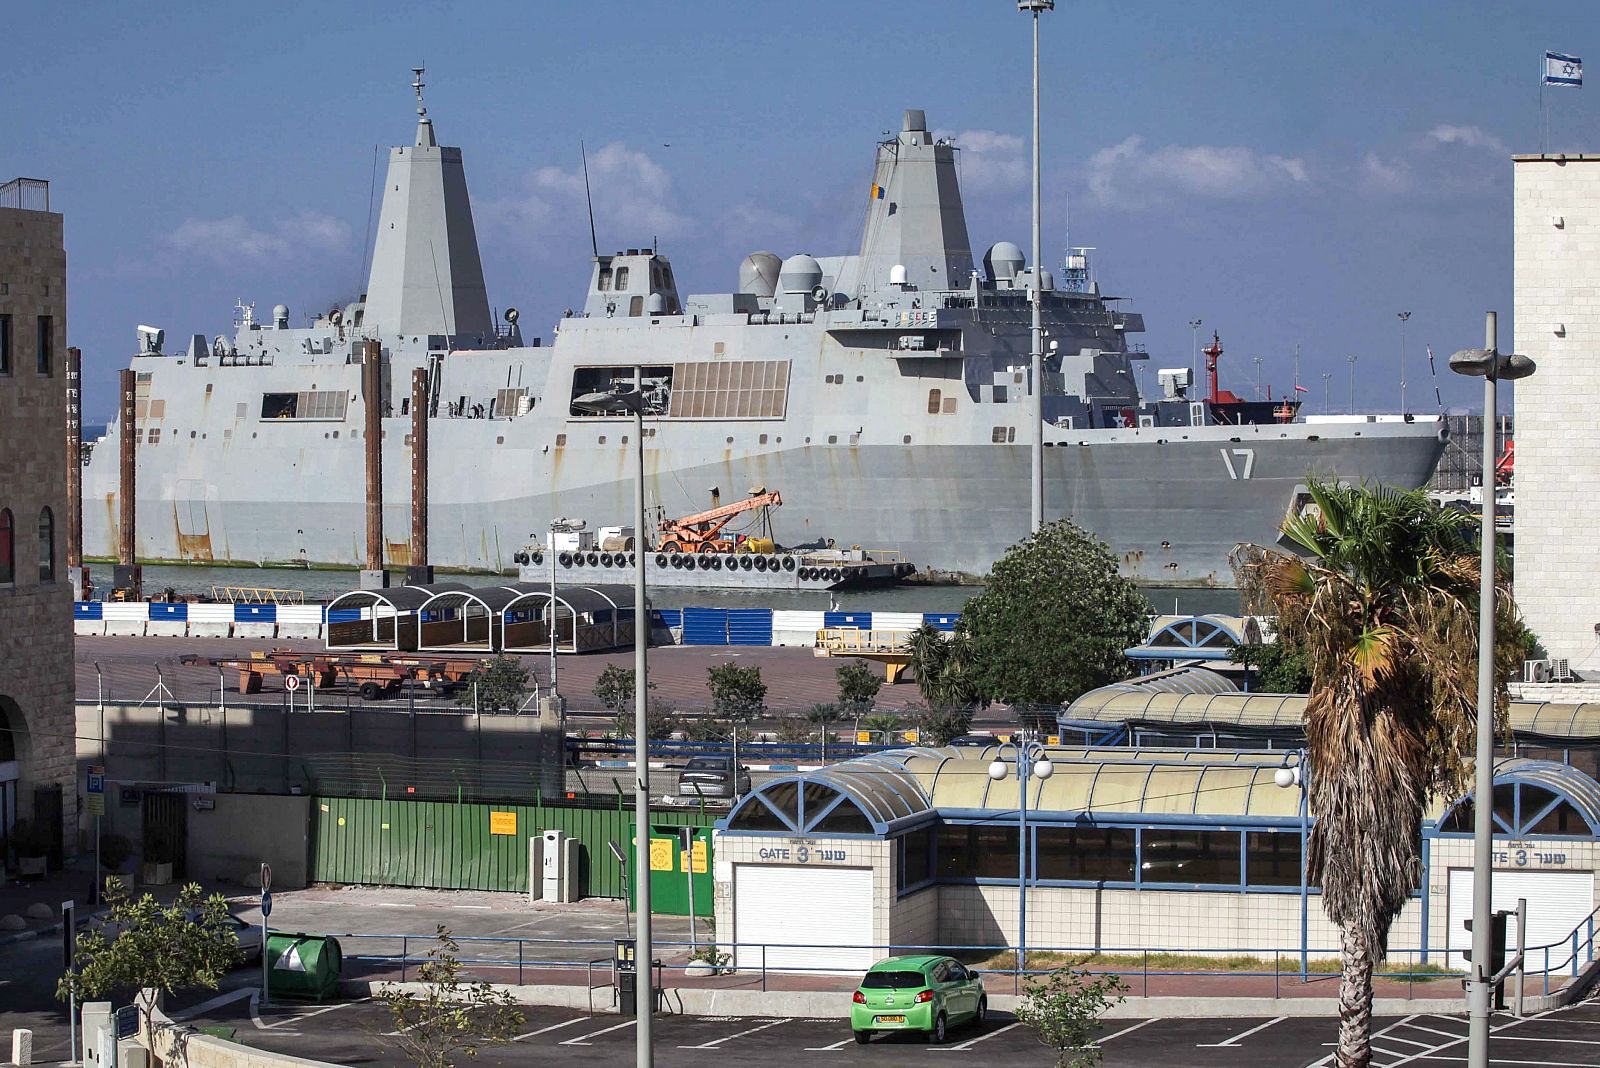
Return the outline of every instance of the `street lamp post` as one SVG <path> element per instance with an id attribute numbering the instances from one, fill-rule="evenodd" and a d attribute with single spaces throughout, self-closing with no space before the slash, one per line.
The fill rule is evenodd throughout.
<path id="1" fill-rule="evenodd" d="M 1406 324 L 1412 314 L 1409 310 L 1396 313 L 1400 324 L 1400 360 L 1399 364 L 1400 378 L 1400 413 L 1402 417 L 1406 412 L 1406 380 L 1405 365 L 1406 343 Z"/>
<path id="2" fill-rule="evenodd" d="M 641 367 L 635 366 L 632 392 L 611 392 L 579 398 L 574 404 L 596 414 L 632 413 L 635 442 L 634 543 L 634 707 L 635 807 L 634 813 L 635 869 L 633 875 L 636 941 L 636 1068 L 653 1068 L 652 1028 L 654 1003 L 653 934 L 651 894 L 649 780 L 649 738 L 647 714 L 649 629 L 647 603 L 645 523 L 644 398 Z"/>
<path id="3" fill-rule="evenodd" d="M 1331 373 L 1323 373 L 1322 376 L 1324 387 L 1324 408 L 1323 415 L 1329 414 L 1329 397 L 1330 391 Z"/>
<path id="4" fill-rule="evenodd" d="M 1261 371 L 1264 358 L 1258 357 L 1253 358 L 1255 366 L 1255 382 L 1254 399 L 1261 400 Z"/>
<path id="5" fill-rule="evenodd" d="M 1488 1068 L 1492 979 L 1490 971 L 1493 790 L 1495 594 L 1495 502 L 1493 490 L 1495 439 L 1492 429 L 1497 407 L 1497 381 L 1522 379 L 1534 373 L 1537 365 L 1525 355 L 1500 353 L 1497 348 L 1497 313 L 1486 313 L 1485 348 L 1458 351 L 1449 359 L 1452 372 L 1484 378 L 1483 507 L 1480 534 L 1480 586 L 1474 810 L 1474 839 L 1471 970 L 1466 984 L 1469 1015 L 1468 1068 Z"/>
<path id="6" fill-rule="evenodd" d="M 1004 759 L 1007 749 L 1011 749 L 1019 788 L 1019 855 L 1018 859 L 1019 919 L 1017 954 L 1017 973 L 1019 977 L 1026 971 L 1027 872 L 1030 853 L 1027 826 L 1027 791 L 1029 778 L 1048 779 L 1053 773 L 1054 767 L 1044 746 L 1036 741 L 1024 738 L 1021 742 L 1008 742 L 1001 745 L 988 769 L 989 778 L 997 782 L 1004 780 L 1011 768 Z"/>
<path id="7" fill-rule="evenodd" d="M 1354 396 L 1357 356 L 1351 353 L 1347 358 L 1349 365 L 1349 413 L 1354 415 Z"/>
<path id="8" fill-rule="evenodd" d="M 1029 12 L 1032 24 L 1032 253 L 1033 283 L 1029 291 L 1031 308 L 1031 368 L 1034 403 L 1031 439 L 1030 532 L 1038 532 L 1044 524 L 1043 435 L 1044 409 L 1042 296 L 1043 278 L 1041 239 L 1040 93 L 1039 88 L 1039 16 L 1043 11 L 1054 10 L 1054 0 L 1018 0 L 1018 10 Z"/>
<path id="9" fill-rule="evenodd" d="M 1306 758 L 1306 750 L 1297 751 L 1291 764 L 1287 754 L 1284 764 L 1274 771 L 1274 781 L 1277 786 L 1284 789 L 1298 787 L 1300 791 L 1299 804 L 1301 868 L 1300 876 L 1301 942 L 1301 978 L 1306 980 L 1309 963 L 1308 941 L 1309 935 L 1309 924 L 1308 889 L 1309 879 L 1308 856 L 1309 817 L 1308 800 L 1308 768 Z"/>

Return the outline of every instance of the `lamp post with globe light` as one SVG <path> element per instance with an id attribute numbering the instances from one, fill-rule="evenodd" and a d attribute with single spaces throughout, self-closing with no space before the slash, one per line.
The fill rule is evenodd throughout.
<path id="1" fill-rule="evenodd" d="M 1027 792 L 1030 778 L 1045 780 L 1053 776 L 1054 766 L 1044 745 L 1019 734 L 1019 741 L 1005 742 L 997 749 L 994 759 L 988 766 L 988 776 L 995 782 L 1001 782 L 1010 774 L 1014 774 L 1019 784 L 1019 877 L 1019 919 L 1016 970 L 1019 977 L 1026 971 L 1027 880 L 1029 855 L 1027 821 Z M 1011 751 L 1012 759 L 1009 764 L 1006 760 L 1007 749 Z"/>
<path id="2" fill-rule="evenodd" d="M 1469 1019 L 1467 1068 L 1488 1068 L 1492 974 L 1488 971 L 1490 958 L 1493 801 L 1495 594 L 1495 551 L 1496 547 L 1494 477 L 1496 444 L 1493 424 L 1497 409 L 1497 382 L 1524 379 L 1536 371 L 1535 361 L 1524 355 L 1499 353 L 1497 346 L 1497 313 L 1486 312 L 1485 348 L 1459 350 L 1450 357 L 1450 369 L 1457 374 L 1484 379 L 1484 427 L 1482 457 L 1483 506 L 1480 533 L 1480 585 L 1474 811 L 1474 838 L 1471 970 L 1466 983 Z"/>
<path id="3" fill-rule="evenodd" d="M 1274 784 L 1280 788 L 1286 789 L 1298 787 L 1300 791 L 1298 809 L 1301 826 L 1300 845 L 1301 979 L 1307 978 L 1308 967 L 1309 885 L 1308 854 L 1309 817 L 1308 800 L 1308 769 L 1305 750 L 1299 750 L 1285 755 L 1283 764 L 1274 771 Z"/>

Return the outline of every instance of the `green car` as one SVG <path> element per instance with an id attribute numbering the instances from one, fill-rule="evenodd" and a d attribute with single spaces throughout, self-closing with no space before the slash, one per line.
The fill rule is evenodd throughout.
<path id="1" fill-rule="evenodd" d="M 948 956 L 916 955 L 890 958 L 871 966 L 852 997 L 851 1024 L 856 1043 L 867 1043 L 874 1031 L 923 1031 L 935 1045 L 944 1041 L 949 1027 L 966 1022 L 982 1023 L 987 1017 L 987 998 L 981 978 Z"/>

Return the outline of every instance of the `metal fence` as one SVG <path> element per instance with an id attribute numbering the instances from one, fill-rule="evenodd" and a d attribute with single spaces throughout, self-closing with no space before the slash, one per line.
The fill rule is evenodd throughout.
<path id="1" fill-rule="evenodd" d="M 49 212 L 49 183 L 45 180 L 25 178 L 20 177 L 0 185 L 0 208 L 8 208 Z"/>

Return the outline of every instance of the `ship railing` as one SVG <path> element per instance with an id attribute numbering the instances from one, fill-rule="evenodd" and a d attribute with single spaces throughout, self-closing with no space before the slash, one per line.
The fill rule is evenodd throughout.
<path id="1" fill-rule="evenodd" d="M 224 586 L 212 585 L 211 592 L 213 601 L 240 604 L 300 605 L 305 603 L 304 591 L 276 588 L 241 586 Z"/>
<path id="2" fill-rule="evenodd" d="M 47 180 L 19 177 L 0 185 L 0 207 L 45 212 L 49 212 L 49 184 Z"/>

